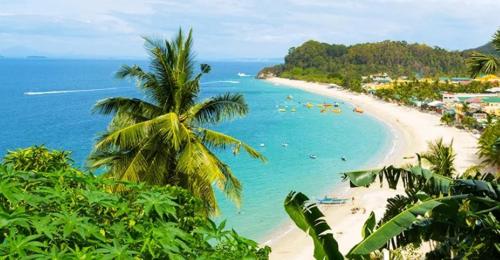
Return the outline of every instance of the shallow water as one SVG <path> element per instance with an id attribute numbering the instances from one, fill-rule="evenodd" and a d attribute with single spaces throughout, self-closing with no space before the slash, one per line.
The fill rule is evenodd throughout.
<path id="1" fill-rule="evenodd" d="M 334 101 L 327 98 L 282 86 L 278 86 L 249 77 L 238 77 L 239 72 L 254 76 L 259 69 L 270 64 L 243 62 L 210 62 L 213 71 L 202 80 L 202 98 L 226 92 L 242 92 L 250 106 L 250 114 L 246 117 L 214 127 L 249 143 L 263 153 L 269 161 L 264 164 L 245 155 L 233 156 L 230 151 L 219 153 L 230 166 L 243 184 L 244 194 L 242 207 L 238 209 L 218 193 L 222 216 L 218 219 L 227 218 L 228 224 L 241 233 L 255 239 L 261 240 L 287 219 L 281 203 L 290 190 L 302 191 L 312 197 L 321 197 L 341 180 L 339 172 L 360 168 L 380 158 L 389 148 L 390 132 L 384 124 L 370 117 L 352 112 L 352 106 L 338 101 L 343 112 L 338 114 L 331 112 L 320 113 L 320 107 L 307 108 L 303 105 L 308 102 L 315 104 Z M 83 166 L 97 132 L 104 131 L 110 117 L 91 114 L 91 107 L 99 99 L 114 96 L 127 96 L 142 97 L 135 88 L 133 82 L 116 80 L 113 75 L 122 63 L 145 65 L 145 61 L 105 60 L 0 60 L 0 142 L 0 156 L 7 150 L 37 144 L 44 144 L 51 148 L 72 150 L 76 165 Z M 287 112 L 278 112 L 278 105 L 286 108 Z M 340 156 L 345 156 L 348 161 L 342 162 Z M 309 155 L 315 155 L 317 159 L 311 159 Z M 297 112 L 289 112 L 294 107 Z M 286 100 L 290 94 L 293 98 Z"/>

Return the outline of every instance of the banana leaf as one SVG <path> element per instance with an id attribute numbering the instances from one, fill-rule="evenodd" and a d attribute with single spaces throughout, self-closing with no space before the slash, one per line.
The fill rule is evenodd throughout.
<path id="1" fill-rule="evenodd" d="M 334 238 L 331 229 L 324 219 L 324 216 L 315 203 L 311 203 L 308 197 L 302 193 L 292 191 L 287 196 L 284 203 L 285 209 L 289 216 L 300 229 L 304 231 L 313 239 L 314 245 L 314 257 L 317 259 L 337 260 L 344 259 L 338 248 L 338 243 Z"/>
<path id="2" fill-rule="evenodd" d="M 369 216 L 367 220 L 365 222 L 362 229 L 362 237 L 365 238 L 370 235 L 373 231 L 375 227 L 376 223 L 375 216 L 374 212 L 372 211 Z"/>
<path id="3" fill-rule="evenodd" d="M 438 206 L 442 205 L 444 201 L 451 200 L 462 199 L 467 197 L 470 195 L 459 195 L 455 196 L 451 196 L 432 199 L 417 203 L 413 205 L 382 225 L 372 233 L 366 237 L 359 243 L 351 249 L 347 256 L 348 257 L 355 257 L 359 255 L 367 255 L 372 252 L 381 248 L 392 238 L 398 235 L 411 226 L 416 221 L 418 216 L 421 216 Z"/>

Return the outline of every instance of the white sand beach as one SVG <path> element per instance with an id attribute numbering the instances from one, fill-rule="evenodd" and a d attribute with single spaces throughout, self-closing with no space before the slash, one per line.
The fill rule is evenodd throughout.
<path id="1" fill-rule="evenodd" d="M 427 142 L 442 138 L 447 143 L 453 140 L 453 146 L 457 154 L 455 166 L 458 172 L 462 172 L 471 165 L 478 162 L 476 154 L 477 139 L 467 131 L 441 125 L 439 116 L 434 114 L 419 111 L 416 109 L 385 102 L 365 94 L 358 94 L 336 88 L 331 88 L 327 85 L 302 81 L 277 78 L 266 79 L 278 86 L 296 88 L 313 93 L 329 97 L 343 100 L 361 108 L 365 112 L 360 116 L 372 116 L 387 124 L 393 132 L 394 136 L 392 149 L 386 157 L 372 167 L 394 164 L 399 165 L 416 161 L 412 159 L 406 160 L 402 158 L 427 150 Z M 369 188 L 361 188 L 349 189 L 347 183 L 343 183 L 341 187 L 332 187 L 332 191 L 339 195 L 339 190 L 344 192 L 342 196 L 355 198 L 353 202 L 349 202 L 343 205 L 322 206 L 327 221 L 332 228 L 340 249 L 343 254 L 347 253 L 351 247 L 361 240 L 361 227 L 371 211 L 374 211 L 378 221 L 385 210 L 386 199 L 402 191 L 395 191 L 386 188 L 382 189 L 375 185 Z M 272 247 L 271 259 L 313 259 L 313 247 L 312 240 L 302 231 L 297 228 L 291 222 L 285 234 L 281 231 L 276 233 L 266 244 Z M 353 209 L 360 209 L 353 214 Z"/>

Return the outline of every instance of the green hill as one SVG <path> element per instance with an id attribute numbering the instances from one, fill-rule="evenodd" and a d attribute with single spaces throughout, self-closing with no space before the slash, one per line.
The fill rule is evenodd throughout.
<path id="1" fill-rule="evenodd" d="M 404 41 L 386 41 L 374 43 L 362 43 L 349 46 L 334 44 L 322 43 L 310 40 L 300 46 L 291 48 L 285 58 L 285 64 L 263 69 L 259 75 L 261 77 L 272 75 L 290 78 L 328 82 L 340 81 L 348 75 L 358 76 L 384 72 L 393 77 L 402 76 L 467 76 L 467 69 L 464 61 L 469 51 L 448 51 L 442 48 L 415 43 L 411 44 Z"/>
<path id="2" fill-rule="evenodd" d="M 488 54 L 492 55 L 499 56 L 498 52 L 495 49 L 493 45 L 493 42 L 490 42 L 486 44 L 476 48 L 467 50 L 465 51 L 476 51 L 484 54 Z"/>

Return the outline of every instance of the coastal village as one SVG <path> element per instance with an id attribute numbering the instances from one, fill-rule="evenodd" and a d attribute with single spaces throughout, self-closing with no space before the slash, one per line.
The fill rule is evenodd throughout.
<path id="1" fill-rule="evenodd" d="M 438 83 L 443 84 L 459 85 L 466 86 L 474 82 L 485 84 L 489 84 L 491 88 L 486 89 L 484 93 L 469 93 L 447 92 L 441 92 L 441 99 L 429 100 L 419 100 L 414 97 L 411 101 L 412 105 L 423 110 L 435 112 L 442 116 L 442 121 L 459 125 L 464 122 L 464 118 L 472 118 L 474 121 L 471 128 L 478 129 L 484 128 L 489 121 L 496 117 L 500 116 L 500 77 L 491 74 L 473 79 L 466 77 L 441 77 L 437 79 L 429 78 L 424 78 L 416 79 L 416 81 L 421 82 L 433 83 L 437 81 Z M 413 82 L 404 76 L 393 79 L 386 73 L 380 73 L 362 77 L 363 82 L 362 86 L 363 90 L 370 94 L 377 96 L 377 92 L 394 88 L 395 84 Z"/>

